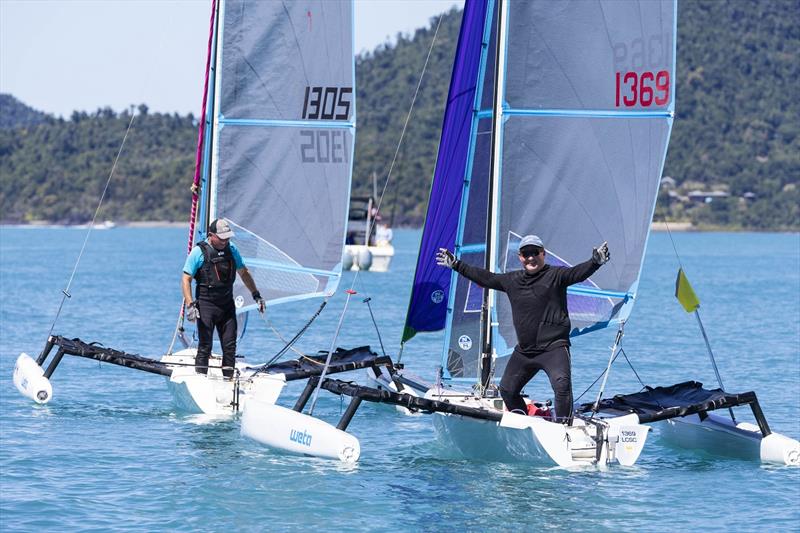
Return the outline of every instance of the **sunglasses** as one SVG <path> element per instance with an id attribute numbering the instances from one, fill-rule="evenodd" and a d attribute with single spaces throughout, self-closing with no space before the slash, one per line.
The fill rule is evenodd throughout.
<path id="1" fill-rule="evenodd" d="M 542 252 L 543 248 L 536 246 L 526 246 L 518 252 L 524 257 L 538 256 Z"/>

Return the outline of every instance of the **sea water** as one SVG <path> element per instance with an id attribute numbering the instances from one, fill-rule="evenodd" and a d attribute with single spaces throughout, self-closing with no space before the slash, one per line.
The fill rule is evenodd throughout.
<path id="1" fill-rule="evenodd" d="M 667 447 L 654 429 L 636 466 L 572 471 L 513 463 L 460 460 L 437 442 L 429 416 L 404 416 L 387 406 L 364 403 L 348 429 L 361 440 L 362 458 L 356 465 L 276 453 L 240 436 L 238 420 L 209 420 L 175 411 L 163 377 L 67 356 L 53 375 L 53 400 L 39 407 L 17 393 L 12 383 L 13 362 L 22 350 L 36 356 L 50 332 L 156 358 L 169 347 L 179 310 L 181 269 L 186 250 L 186 229 L 115 229 L 92 232 L 76 272 L 72 273 L 87 232 L 77 229 L 29 229 L 4 227 L 0 229 L 0 529 L 6 531 L 299 531 L 313 528 L 325 531 L 465 531 L 504 530 L 651 531 L 699 529 L 792 531 L 800 529 L 800 469 L 718 457 Z M 673 297 L 675 275 L 681 262 L 702 303 L 700 310 L 727 391 L 756 391 L 772 430 L 800 438 L 800 238 L 797 234 L 681 233 L 670 235 L 656 232 L 650 239 L 636 308 L 624 331 L 625 356 L 613 365 L 607 388 L 609 394 L 636 392 L 645 385 L 669 385 L 694 378 L 713 388 L 717 382 L 694 316 L 686 314 Z M 354 289 L 337 345 L 350 347 L 368 344 L 397 358 L 420 232 L 397 230 L 395 240 L 396 254 L 389 273 L 345 273 L 341 287 Z M 284 345 L 271 328 L 287 339 L 304 325 L 320 303 L 315 301 L 268 309 L 267 318 L 250 317 L 239 351 L 254 362 L 267 360 Z M 575 339 L 573 351 L 574 395 L 582 394 L 605 368 L 615 331 L 603 331 Z M 432 380 L 439 364 L 442 334 L 420 334 L 406 345 L 401 361 L 413 372 Z M 296 347 L 305 354 L 328 349 L 346 300 L 341 289 Z M 335 423 L 347 402 L 326 393 L 314 413 Z M 545 377 L 538 376 L 525 390 L 537 399 L 553 396 Z M 280 402 L 291 407 L 302 385 L 290 383 Z M 596 384 L 580 401 L 594 400 Z M 69 285 L 69 299 L 60 291 Z"/>

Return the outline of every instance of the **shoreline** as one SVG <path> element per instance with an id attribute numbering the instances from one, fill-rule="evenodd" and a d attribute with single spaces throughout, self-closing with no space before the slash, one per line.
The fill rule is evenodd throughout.
<path id="1" fill-rule="evenodd" d="M 650 229 L 653 232 L 723 232 L 737 233 L 744 232 L 767 233 L 800 233 L 798 229 L 766 229 L 711 227 L 695 226 L 690 222 L 651 222 Z M 108 221 L 95 224 L 95 230 L 107 230 L 117 228 L 179 228 L 188 229 L 189 222 L 161 221 L 146 221 L 114 222 Z M 87 229 L 89 224 L 61 224 L 44 221 L 35 221 L 27 223 L 0 223 L 0 228 L 7 229 Z M 403 229 L 420 230 L 422 227 L 410 226 L 397 226 L 392 229 Z"/>

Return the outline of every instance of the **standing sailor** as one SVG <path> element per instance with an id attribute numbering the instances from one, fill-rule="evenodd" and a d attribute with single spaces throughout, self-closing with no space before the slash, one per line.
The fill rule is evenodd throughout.
<path id="1" fill-rule="evenodd" d="M 197 244 L 187 258 L 183 269 L 182 288 L 184 302 L 188 302 L 185 317 L 191 322 L 197 321 L 198 337 L 198 345 L 195 363 L 197 373 L 207 374 L 209 361 L 213 342 L 213 332 L 216 327 L 222 349 L 222 373 L 227 378 L 232 378 L 235 366 L 237 324 L 233 288 L 237 272 L 257 304 L 260 314 L 265 311 L 265 303 L 237 248 L 230 240 L 234 233 L 226 219 L 216 219 L 209 226 L 207 240 Z M 196 281 L 195 300 L 191 295 L 191 281 L 193 277 Z"/>
<path id="2" fill-rule="evenodd" d="M 534 235 L 527 235 L 520 242 L 519 259 L 524 269 L 498 274 L 458 261 L 450 251 L 442 248 L 437 254 L 437 264 L 450 268 L 482 287 L 505 292 L 510 302 L 514 327 L 518 342 L 507 364 L 499 386 L 500 393 L 508 410 L 524 414 L 528 412 L 520 391 L 540 370 L 545 370 L 554 391 L 556 413 L 559 420 L 567 424 L 571 423 L 573 403 L 571 380 L 571 365 L 569 333 L 571 328 L 567 307 L 567 286 L 586 280 L 610 259 L 607 242 L 592 250 L 592 259 L 569 268 L 545 265 L 546 253 L 541 239 Z"/>

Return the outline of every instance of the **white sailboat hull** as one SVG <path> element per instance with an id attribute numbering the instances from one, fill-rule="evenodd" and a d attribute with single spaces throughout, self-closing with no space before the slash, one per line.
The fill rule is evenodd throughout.
<path id="1" fill-rule="evenodd" d="M 659 423 L 661 437 L 670 444 L 683 448 L 703 451 L 712 455 L 761 461 L 767 463 L 799 466 L 800 462 L 800 442 L 778 433 L 772 433 L 765 438 L 757 426 L 746 422 L 735 424 L 729 418 L 715 414 L 708 414 L 703 420 L 695 414 L 684 417 L 666 420 Z"/>
<path id="2" fill-rule="evenodd" d="M 503 400 L 441 394 L 441 389 L 433 389 L 426 394 L 426 398 L 440 400 L 465 406 L 502 412 L 502 418 L 499 422 L 443 413 L 433 413 L 433 423 L 439 439 L 444 446 L 467 458 L 503 461 L 521 461 L 548 466 L 572 467 L 591 465 L 605 465 L 615 463 L 630 465 L 635 463 L 645 443 L 649 428 L 640 424 L 634 414 L 605 420 L 599 425 L 589 424 L 577 418 L 570 427 L 541 418 L 500 411 L 500 405 L 494 405 Z"/>
<path id="3" fill-rule="evenodd" d="M 355 463 L 360 455 L 360 444 L 357 438 L 317 418 L 287 408 L 257 400 L 251 400 L 246 406 L 242 415 L 241 434 L 275 450 L 289 453 L 306 455 L 328 459 L 337 459 L 346 463 Z"/>
<path id="4" fill-rule="evenodd" d="M 375 246 L 355 245 L 346 245 L 344 252 L 345 266 L 349 265 L 349 270 L 367 270 L 373 272 L 387 272 L 395 252 L 392 245 L 387 243 L 382 245 Z"/>
<path id="5" fill-rule="evenodd" d="M 262 402 L 271 403 L 276 402 L 286 383 L 283 374 L 254 373 L 242 359 L 238 360 L 236 366 L 239 371 L 239 379 L 225 379 L 218 367 L 221 366 L 221 357 L 213 353 L 209 363 L 210 368 L 207 375 L 195 373 L 194 365 L 196 349 L 186 349 L 161 358 L 162 362 L 176 365 L 171 376 L 167 378 L 167 384 L 176 406 L 184 412 L 220 416 L 231 416 L 242 410 L 251 399 L 257 399 Z"/>

